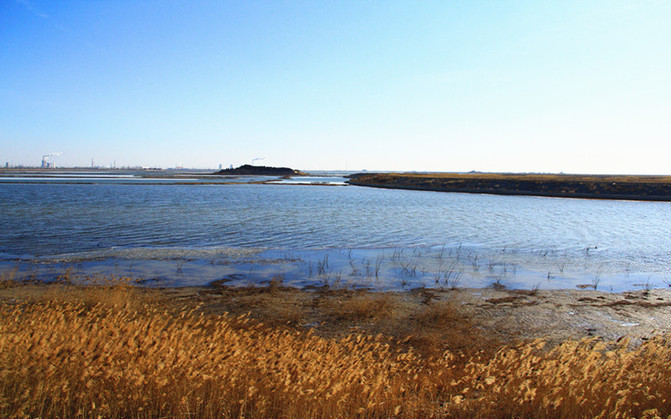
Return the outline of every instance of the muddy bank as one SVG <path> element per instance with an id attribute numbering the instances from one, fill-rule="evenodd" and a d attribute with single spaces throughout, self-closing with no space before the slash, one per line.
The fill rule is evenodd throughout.
<path id="1" fill-rule="evenodd" d="M 478 350 L 482 344 L 488 346 L 539 338 L 554 344 L 570 339 L 592 337 L 613 340 L 626 336 L 638 344 L 671 331 L 671 290 L 663 289 L 621 293 L 611 293 L 589 290 L 519 290 L 469 289 L 445 290 L 419 289 L 402 292 L 376 292 L 323 288 L 300 290 L 273 283 L 266 287 L 231 287 L 223 286 L 168 288 L 133 287 L 143 298 L 161 302 L 167 307 L 189 305 L 211 314 L 247 315 L 268 325 L 308 330 L 322 336 L 345 336 L 353 332 L 381 334 L 399 339 L 429 339 L 440 346 L 457 346 L 462 350 Z M 91 287 L 66 284 L 47 284 L 20 282 L 3 282 L 0 292 L 0 305 L 64 298 L 81 299 L 90 294 Z"/>
<path id="2" fill-rule="evenodd" d="M 521 340 L 542 338 L 551 343 L 559 343 L 565 340 L 592 337 L 615 340 L 625 336 L 632 338 L 634 343 L 642 343 L 659 334 L 671 332 L 671 289 L 630 292 L 619 294 L 588 290 L 551 290 L 541 291 L 478 289 L 440 290 L 420 289 L 403 292 L 374 293 L 361 291 L 321 289 L 312 291 L 301 291 L 289 288 L 270 288 L 237 288 L 219 287 L 164 290 L 178 299 L 194 299 L 210 309 L 242 314 L 249 313 L 267 323 L 296 325 L 326 336 L 343 335 L 356 331 L 374 334 L 380 333 L 403 339 L 410 335 L 449 335 L 460 329 L 460 335 L 484 341 L 515 342 Z M 461 345 L 479 346 L 478 342 L 462 343 Z"/>
<path id="3" fill-rule="evenodd" d="M 449 192 L 497 194 L 506 195 L 523 195 L 599 199 L 611 199 L 661 201 L 671 201 L 671 177 L 665 176 L 560 175 L 506 174 L 471 173 L 465 174 L 434 174 L 359 173 L 350 176 L 349 183 L 357 186 Z"/>

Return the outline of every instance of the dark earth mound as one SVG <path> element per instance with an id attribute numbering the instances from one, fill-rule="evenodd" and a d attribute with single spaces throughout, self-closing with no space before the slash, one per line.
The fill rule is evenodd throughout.
<path id="1" fill-rule="evenodd" d="M 236 168 L 227 169 L 221 170 L 215 173 L 217 175 L 250 175 L 273 176 L 283 176 L 304 175 L 300 171 L 285 167 L 273 167 L 263 166 L 243 165 Z"/>

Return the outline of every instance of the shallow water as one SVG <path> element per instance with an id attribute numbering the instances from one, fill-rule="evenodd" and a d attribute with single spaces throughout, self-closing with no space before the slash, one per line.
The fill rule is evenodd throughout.
<path id="1" fill-rule="evenodd" d="M 515 288 L 571 288 L 582 284 L 615 291 L 651 286 L 664 288 L 671 263 L 671 203 L 566 199 L 425 192 L 338 186 L 283 184 L 262 185 L 250 184 L 228 185 L 137 184 L 115 183 L 118 179 L 72 184 L 64 182 L 35 183 L 31 180 L 0 183 L 0 270 L 50 280 L 67 270 L 73 275 L 110 274 L 135 276 L 157 285 L 202 285 L 218 279 L 232 285 L 260 285 L 280 275 L 286 284 L 298 286 L 322 285 L 398 289 L 421 286 L 432 287 L 484 287 L 496 283 Z M 330 176 L 325 182 L 338 183 L 338 179 Z"/>

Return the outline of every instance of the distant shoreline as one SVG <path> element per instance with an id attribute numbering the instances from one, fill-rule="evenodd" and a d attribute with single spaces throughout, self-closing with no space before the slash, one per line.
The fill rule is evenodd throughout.
<path id="1" fill-rule="evenodd" d="M 591 199 L 632 200 L 647 201 L 671 201 L 671 176 L 599 175 L 563 175 L 474 173 L 462 174 L 370 173 L 359 173 L 350 176 L 349 185 L 394 189 L 422 190 L 427 191 L 533 196 Z"/>

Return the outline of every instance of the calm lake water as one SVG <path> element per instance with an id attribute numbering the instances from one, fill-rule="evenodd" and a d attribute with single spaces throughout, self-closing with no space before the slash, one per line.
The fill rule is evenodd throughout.
<path id="1" fill-rule="evenodd" d="M 0 269 L 7 275 L 51 280 L 66 271 L 75 276 L 99 274 L 130 276 L 142 279 L 146 284 L 164 286 L 203 285 L 215 280 L 232 285 L 262 285 L 274 277 L 291 286 L 318 286 L 367 287 L 380 290 L 420 287 L 485 287 L 495 283 L 516 288 L 573 288 L 584 285 L 614 291 L 669 286 L 671 263 L 671 203 L 567 199 L 427 192 L 324 185 L 275 184 L 197 185 L 123 181 L 119 178 L 72 182 L 15 178 L 0 184 Z M 337 184 L 341 179 L 330 177 L 323 182 Z M 305 182 L 319 182 L 319 178 L 307 178 Z"/>

